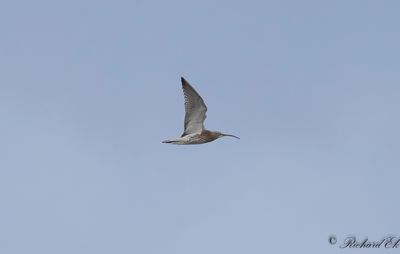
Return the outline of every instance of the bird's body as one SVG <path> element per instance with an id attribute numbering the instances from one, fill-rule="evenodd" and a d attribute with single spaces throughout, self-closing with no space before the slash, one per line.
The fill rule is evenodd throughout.
<path id="1" fill-rule="evenodd" d="M 213 132 L 206 130 L 203 131 L 198 133 L 194 133 L 190 134 L 174 139 L 163 141 L 163 143 L 182 144 L 180 145 L 187 144 L 201 144 L 213 141 L 219 137 L 216 133 L 217 132 Z"/>
<path id="2" fill-rule="evenodd" d="M 181 137 L 173 139 L 163 141 L 163 143 L 167 143 L 184 145 L 191 144 L 201 144 L 213 141 L 221 137 L 226 136 L 230 136 L 239 139 L 239 138 L 233 135 L 226 134 L 216 131 L 209 131 L 204 128 L 204 122 L 206 115 L 207 108 L 202 98 L 188 82 L 182 77 L 181 79 L 185 100 L 185 111 L 184 132 Z"/>

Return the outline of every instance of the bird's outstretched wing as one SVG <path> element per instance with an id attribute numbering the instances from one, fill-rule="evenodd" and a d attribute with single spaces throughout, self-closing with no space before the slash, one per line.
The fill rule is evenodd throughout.
<path id="1" fill-rule="evenodd" d="M 188 82 L 182 77 L 181 79 L 185 102 L 185 109 L 184 132 L 181 137 L 186 135 L 198 132 L 204 131 L 204 121 L 206 118 L 206 114 L 207 108 L 202 98 Z"/>

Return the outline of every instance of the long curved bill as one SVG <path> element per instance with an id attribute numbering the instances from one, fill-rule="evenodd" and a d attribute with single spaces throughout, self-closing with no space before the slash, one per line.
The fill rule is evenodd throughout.
<path id="1" fill-rule="evenodd" d="M 226 134 L 221 134 L 224 136 L 234 137 L 235 138 L 240 139 L 240 138 L 234 135 Z"/>

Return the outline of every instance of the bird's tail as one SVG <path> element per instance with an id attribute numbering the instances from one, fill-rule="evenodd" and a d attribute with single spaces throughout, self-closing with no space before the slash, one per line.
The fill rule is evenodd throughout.
<path id="1" fill-rule="evenodd" d="M 169 140 L 165 140 L 161 142 L 163 143 L 178 144 L 182 144 L 182 141 L 179 139 L 171 139 Z"/>

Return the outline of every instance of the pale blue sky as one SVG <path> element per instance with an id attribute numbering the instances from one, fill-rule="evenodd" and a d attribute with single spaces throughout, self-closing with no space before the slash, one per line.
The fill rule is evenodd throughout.
<path id="1" fill-rule="evenodd" d="M 329 234 L 336 234 L 340 242 L 347 234 L 377 240 L 388 234 L 400 234 L 399 178 L 400 38 L 400 3 L 395 1 L 74 1 L 3 1 L 0 6 L 0 253 L 14 254 L 129 253 L 197 254 L 276 253 L 342 253 L 347 251 L 328 244 Z M 181 135 L 183 125 L 183 98 L 180 82 L 181 75 L 185 77 L 203 97 L 209 109 L 205 127 L 240 136 L 241 140 L 225 138 L 201 146 L 177 146 L 161 144 L 162 140 Z M 389 250 L 353 250 L 358 253 L 385 253 Z"/>

